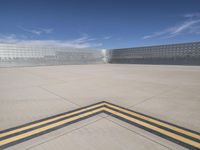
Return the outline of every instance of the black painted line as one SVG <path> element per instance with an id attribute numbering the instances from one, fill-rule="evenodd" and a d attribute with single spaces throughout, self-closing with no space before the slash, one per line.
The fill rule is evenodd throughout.
<path id="1" fill-rule="evenodd" d="M 104 104 L 104 105 L 91 109 L 72 115 L 53 121 L 33 128 L 12 134 L 2 138 L 0 138 L 0 141 L 19 135 L 44 127 L 48 125 L 56 123 L 60 121 L 75 117 L 80 115 L 86 113 L 102 108 L 107 108 L 114 111 L 125 115 L 126 116 L 136 119 L 154 126 L 167 131 L 185 138 L 190 140 L 196 142 L 200 143 L 200 141 L 199 140 L 184 134 L 175 131 L 151 122 L 147 120 L 137 117 L 132 115 L 113 108 L 105 104 L 107 104 L 115 106 L 115 107 L 123 109 L 131 112 L 136 113 L 149 118 L 168 124 L 187 131 L 191 132 L 195 134 L 200 135 L 200 133 L 172 124 L 158 119 L 141 113 L 136 112 L 132 110 L 124 108 L 120 106 L 103 101 L 84 107 L 80 108 L 67 112 L 56 115 L 42 119 L 35 121 L 19 126 L 1 131 L 0 132 L 1 133 L 3 133 L 17 129 L 40 122 L 50 119 L 60 116 L 70 113 L 71 113 L 94 106 L 100 104 Z M 100 112 L 88 115 L 89 116 L 82 117 L 73 121 L 60 125 L 56 127 L 50 128 L 46 130 L 36 134 L 29 136 L 25 138 L 19 139 L 16 141 L 11 142 L 4 145 L 0 146 L 0 149 L 3 149 L 12 146 L 39 136 L 48 133 L 66 126 L 72 124 L 90 117 L 103 112 L 114 117 L 145 130 L 161 137 L 168 140 L 185 147 L 189 149 L 199 149 L 187 143 L 185 143 L 173 138 L 154 130 L 150 129 L 149 128 L 131 121 L 125 118 L 118 116 L 115 114 L 108 112 L 105 110 L 101 110 Z"/>
<path id="2" fill-rule="evenodd" d="M 82 107 L 77 109 L 62 113 L 56 115 L 50 116 L 46 118 L 41 119 L 31 122 L 21 125 L 7 129 L 0 131 L 0 134 L 14 130 L 24 127 L 38 123 L 44 121 L 55 118 L 61 116 L 75 112 L 83 109 L 87 109 L 88 108 L 102 103 L 103 102 L 99 102 L 88 106 Z"/>
<path id="3" fill-rule="evenodd" d="M 0 137 L 0 141 L 3 140 L 16 136 L 22 134 L 29 132 L 33 130 L 35 130 L 45 126 L 59 122 L 63 120 L 64 120 L 75 117 L 76 116 L 78 116 L 85 113 L 93 111 L 100 108 L 102 108 L 105 106 L 100 106 L 89 110 L 87 110 L 83 112 L 68 116 L 69 117 L 65 117 L 51 122 L 41 125 L 28 129 L 22 131 L 12 134 L 5 136 L 1 138 Z"/>
<path id="4" fill-rule="evenodd" d="M 123 106 L 119 106 L 115 104 L 114 104 L 104 101 L 103 102 L 114 106 L 128 111 L 141 115 L 155 120 L 158 121 L 159 121 L 166 124 L 179 128 L 183 130 L 185 130 L 192 133 L 199 135 L 200 135 L 200 133 L 196 131 L 186 128 L 185 128 L 181 126 L 179 126 L 175 124 L 173 124 L 169 122 L 167 122 L 163 120 L 161 120 L 157 118 L 155 118 L 151 116 L 144 114 L 141 113 L 127 108 L 121 107 Z"/>
<path id="5" fill-rule="evenodd" d="M 102 112 L 98 112 L 93 114 L 92 114 L 78 119 L 67 123 L 61 125 L 53 128 L 51 128 L 42 132 L 29 136 L 25 138 L 23 138 L 13 142 L 11 142 L 7 144 L 0 146 L 0 150 L 3 149 L 10 147 L 15 145 L 29 140 L 40 136 L 51 132 L 67 126 L 73 124 L 82 120 L 84 120 L 91 117 L 101 113 Z"/>
<path id="6" fill-rule="evenodd" d="M 199 150 L 198 148 L 194 147 L 191 145 L 180 141 L 176 139 L 170 137 L 166 135 L 156 131 L 148 128 L 146 127 L 131 121 L 127 119 L 123 118 L 119 116 L 106 111 L 105 113 L 120 120 L 130 124 L 144 130 L 156 135 L 160 137 L 170 141 L 184 147 L 189 149 L 192 150 Z"/>
<path id="7" fill-rule="evenodd" d="M 136 119 L 152 125 L 168 131 L 181 136 L 197 142 L 200 142 L 200 140 L 192 137 L 188 135 L 186 135 L 177 131 L 173 130 L 163 126 L 159 125 L 155 123 L 153 123 L 147 120 L 137 117 L 127 113 L 121 111 L 110 107 L 108 106 L 104 106 L 107 108 L 115 111 L 125 115 Z"/>

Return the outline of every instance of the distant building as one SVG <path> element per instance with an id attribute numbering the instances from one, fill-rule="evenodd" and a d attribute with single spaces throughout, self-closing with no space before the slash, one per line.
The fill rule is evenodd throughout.
<path id="1" fill-rule="evenodd" d="M 76 48 L 71 48 L 51 46 L 32 45 L 14 44 L 0 44 L 0 67 L 19 66 L 26 66 L 49 65 L 76 64 L 83 64 L 106 63 L 133 64 L 168 64 L 191 65 L 200 65 L 200 42 L 191 42 L 193 43 L 172 44 L 166 45 L 150 46 L 130 48 L 115 49 L 107 50 L 105 49 L 101 50 L 85 48 L 84 49 Z"/>
<path id="2" fill-rule="evenodd" d="M 113 49 L 109 50 L 107 55 L 109 64 L 110 63 L 118 63 L 139 64 L 170 64 L 191 65 L 200 65 L 200 42 L 194 42 L 190 43 L 173 44 L 165 45 L 151 46 L 139 47 L 131 48 Z"/>
<path id="3" fill-rule="evenodd" d="M 49 65 L 70 64 L 75 64 L 96 63 L 102 63 L 103 61 L 103 56 L 101 52 L 101 50 L 85 48 L 68 48 L 64 47 L 46 46 L 33 45 L 13 44 L 0 44 L 0 66 L 17 66 L 22 65 L 20 66 Z"/>

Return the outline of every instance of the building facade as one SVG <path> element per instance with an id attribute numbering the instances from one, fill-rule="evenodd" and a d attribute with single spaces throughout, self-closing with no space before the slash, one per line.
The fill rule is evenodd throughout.
<path id="1" fill-rule="evenodd" d="M 14 44 L 0 44 L 0 67 L 21 66 L 27 66 L 50 65 L 75 64 L 83 64 L 106 63 L 133 64 L 167 64 L 190 65 L 200 65 L 200 42 L 193 42 L 191 43 L 174 44 L 166 45 L 150 46 L 130 48 L 114 49 L 109 50 L 103 49 L 104 50 L 90 49 L 83 49 L 49 46 L 30 45 Z"/>
<path id="2" fill-rule="evenodd" d="M 116 49 L 112 49 L 107 52 L 108 56 L 108 62 L 111 63 L 120 63 L 141 64 L 169 64 L 190 65 L 200 65 L 200 42 L 194 42 L 190 43 L 173 44 L 165 45 L 152 46 L 140 47 L 130 48 Z"/>
<path id="3" fill-rule="evenodd" d="M 101 50 L 93 49 L 87 49 L 69 48 L 50 46 L 40 46 L 32 45 L 12 44 L 0 44 L 0 67 L 13 66 L 26 66 L 45 65 L 49 65 L 70 64 L 75 64 L 98 63 L 102 63 L 103 59 L 103 54 L 102 56 Z"/>

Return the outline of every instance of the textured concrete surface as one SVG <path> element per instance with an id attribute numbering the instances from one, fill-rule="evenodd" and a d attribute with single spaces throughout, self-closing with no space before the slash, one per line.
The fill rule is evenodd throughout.
<path id="1" fill-rule="evenodd" d="M 121 65 L 107 64 L 105 65 L 78 65 L 56 66 L 31 67 L 13 68 L 0 68 L 0 130 L 2 130 L 19 125 L 60 113 L 101 101 L 107 101 L 169 122 L 200 132 L 200 73 L 200 66 L 178 66 L 156 65 Z M 9 148 L 10 149 L 80 149 L 153 149 L 184 149 L 184 148 L 128 124 L 106 115 L 101 115 L 97 116 L 72 125 L 23 143 Z"/>
<path id="2" fill-rule="evenodd" d="M 158 149 L 163 150 L 167 149 L 167 148 L 161 145 L 159 145 L 151 141 L 147 140 L 147 139 L 136 134 L 109 121 L 105 119 L 103 119 L 90 125 L 84 127 L 80 129 L 58 138 L 53 141 L 47 142 L 44 144 L 34 147 L 33 147 L 29 149 L 38 150 L 57 149 L 59 150 L 66 149 L 66 145 L 67 145 L 69 149 L 74 149 L 91 150 L 95 149 L 98 150 L 107 149 L 120 150 L 124 150 L 137 148 L 139 150 L 145 150 L 149 148 L 150 147 L 153 149 Z"/>

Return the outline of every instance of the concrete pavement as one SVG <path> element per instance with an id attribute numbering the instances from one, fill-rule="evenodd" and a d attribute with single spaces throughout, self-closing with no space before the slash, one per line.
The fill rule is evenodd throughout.
<path id="1" fill-rule="evenodd" d="M 200 132 L 200 93 L 200 66 L 180 66 L 146 65 L 122 65 L 106 64 L 102 65 L 98 65 L 77 65 L 55 66 L 30 67 L 12 68 L 0 68 L 0 130 L 6 129 L 50 116 L 65 112 L 101 101 L 106 101 L 164 120 L 195 131 Z M 126 123 L 109 116 L 100 114 L 92 118 L 82 121 L 20 144 L 7 148 L 10 149 L 105 149 L 175 149 L 185 149 L 185 148 L 169 141 Z"/>

